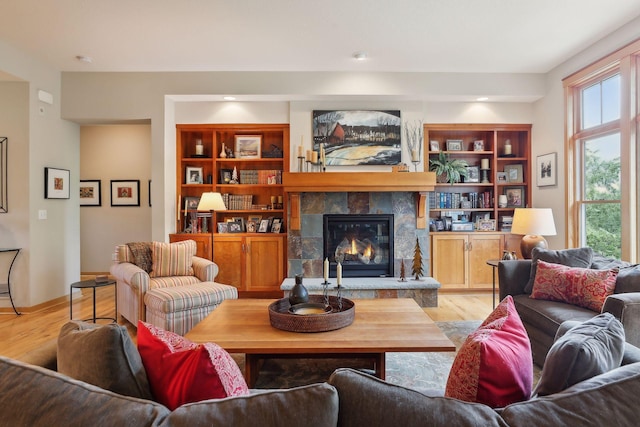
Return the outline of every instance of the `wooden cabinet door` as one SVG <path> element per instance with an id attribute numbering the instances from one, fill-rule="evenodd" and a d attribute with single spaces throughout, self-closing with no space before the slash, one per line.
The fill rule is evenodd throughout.
<path id="1" fill-rule="evenodd" d="M 214 254 L 214 262 L 219 266 L 219 272 L 215 280 L 219 283 L 235 286 L 240 290 L 245 290 L 244 281 L 245 260 L 244 259 L 244 239 L 239 236 L 215 236 L 213 252 Z"/>
<path id="2" fill-rule="evenodd" d="M 431 255 L 432 267 L 431 276 L 441 284 L 442 288 L 467 288 L 467 282 L 468 272 L 467 253 L 468 239 L 467 234 L 462 233 L 460 234 L 432 235 Z"/>
<path id="3" fill-rule="evenodd" d="M 491 289 L 493 285 L 493 269 L 486 262 L 490 260 L 500 259 L 504 245 L 504 236 L 500 234 L 482 233 L 469 234 L 469 248 L 468 252 L 469 268 L 469 288 L 476 288 Z"/>
<path id="4" fill-rule="evenodd" d="M 258 236 L 254 237 L 246 237 L 246 290 L 253 291 L 279 291 L 284 277 L 284 240 L 282 236 Z"/>
<path id="5" fill-rule="evenodd" d="M 169 237 L 171 243 L 176 242 L 188 240 L 195 240 L 197 249 L 196 256 L 207 259 L 211 260 L 211 234 L 197 234 L 181 233 L 179 234 L 170 234 Z"/>

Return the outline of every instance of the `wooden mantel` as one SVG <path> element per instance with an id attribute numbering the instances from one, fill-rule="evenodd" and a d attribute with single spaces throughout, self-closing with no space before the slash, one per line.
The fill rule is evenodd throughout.
<path id="1" fill-rule="evenodd" d="M 289 221 L 289 228 L 293 230 L 299 230 L 301 225 L 300 210 L 300 193 L 309 192 L 417 192 L 417 212 L 416 227 L 422 229 L 427 227 L 426 201 L 428 192 L 433 191 L 436 182 L 435 173 L 431 172 L 315 172 L 308 173 L 294 172 L 284 172 L 282 180 L 285 191 L 288 195 L 291 209 Z"/>

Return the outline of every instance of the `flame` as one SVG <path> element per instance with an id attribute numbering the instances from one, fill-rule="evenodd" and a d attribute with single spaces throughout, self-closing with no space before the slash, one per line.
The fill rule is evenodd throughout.
<path id="1" fill-rule="evenodd" d="M 368 245 L 368 246 L 365 250 L 363 254 L 365 257 L 370 258 L 372 254 L 372 249 L 371 245 Z"/>
<path id="2" fill-rule="evenodd" d="M 353 255 L 357 254 L 356 243 L 355 244 L 355 239 L 352 239 L 351 244 L 351 251 L 349 253 Z"/>

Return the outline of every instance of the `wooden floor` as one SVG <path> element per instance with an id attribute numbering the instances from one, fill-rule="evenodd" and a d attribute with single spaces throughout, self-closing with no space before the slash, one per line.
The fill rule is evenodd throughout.
<path id="1" fill-rule="evenodd" d="M 69 319 L 69 306 L 68 302 L 37 312 L 18 316 L 13 313 L 0 312 L 0 355 L 17 358 L 27 352 L 37 348 L 40 344 L 57 337 L 59 330 Z M 469 320 L 483 320 L 492 310 L 491 293 L 448 293 L 440 292 L 438 298 L 439 302 L 438 307 L 423 309 L 434 321 Z M 112 286 L 97 289 L 97 298 L 96 311 L 98 317 L 115 317 L 114 290 Z M 84 290 L 82 296 L 74 298 L 73 307 L 74 319 L 84 319 L 92 317 L 92 294 L 90 290 Z M 131 325 L 126 324 L 130 332 L 135 338 L 135 330 Z M 103 320 L 98 323 L 108 323 Z"/>

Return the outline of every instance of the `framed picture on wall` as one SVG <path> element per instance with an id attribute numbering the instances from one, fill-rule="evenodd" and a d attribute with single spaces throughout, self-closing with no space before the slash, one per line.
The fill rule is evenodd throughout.
<path id="1" fill-rule="evenodd" d="M 549 186 L 553 186 L 557 184 L 557 153 L 555 152 L 537 156 L 536 161 L 536 183 L 538 187 Z"/>
<path id="2" fill-rule="evenodd" d="M 68 170 L 55 168 L 45 167 L 45 199 L 70 199 L 70 171 Z"/>
<path id="3" fill-rule="evenodd" d="M 80 202 L 80 206 L 101 206 L 101 180 L 80 180 L 79 194 Z"/>
<path id="4" fill-rule="evenodd" d="M 111 180 L 111 206 L 140 206 L 140 180 Z"/>

